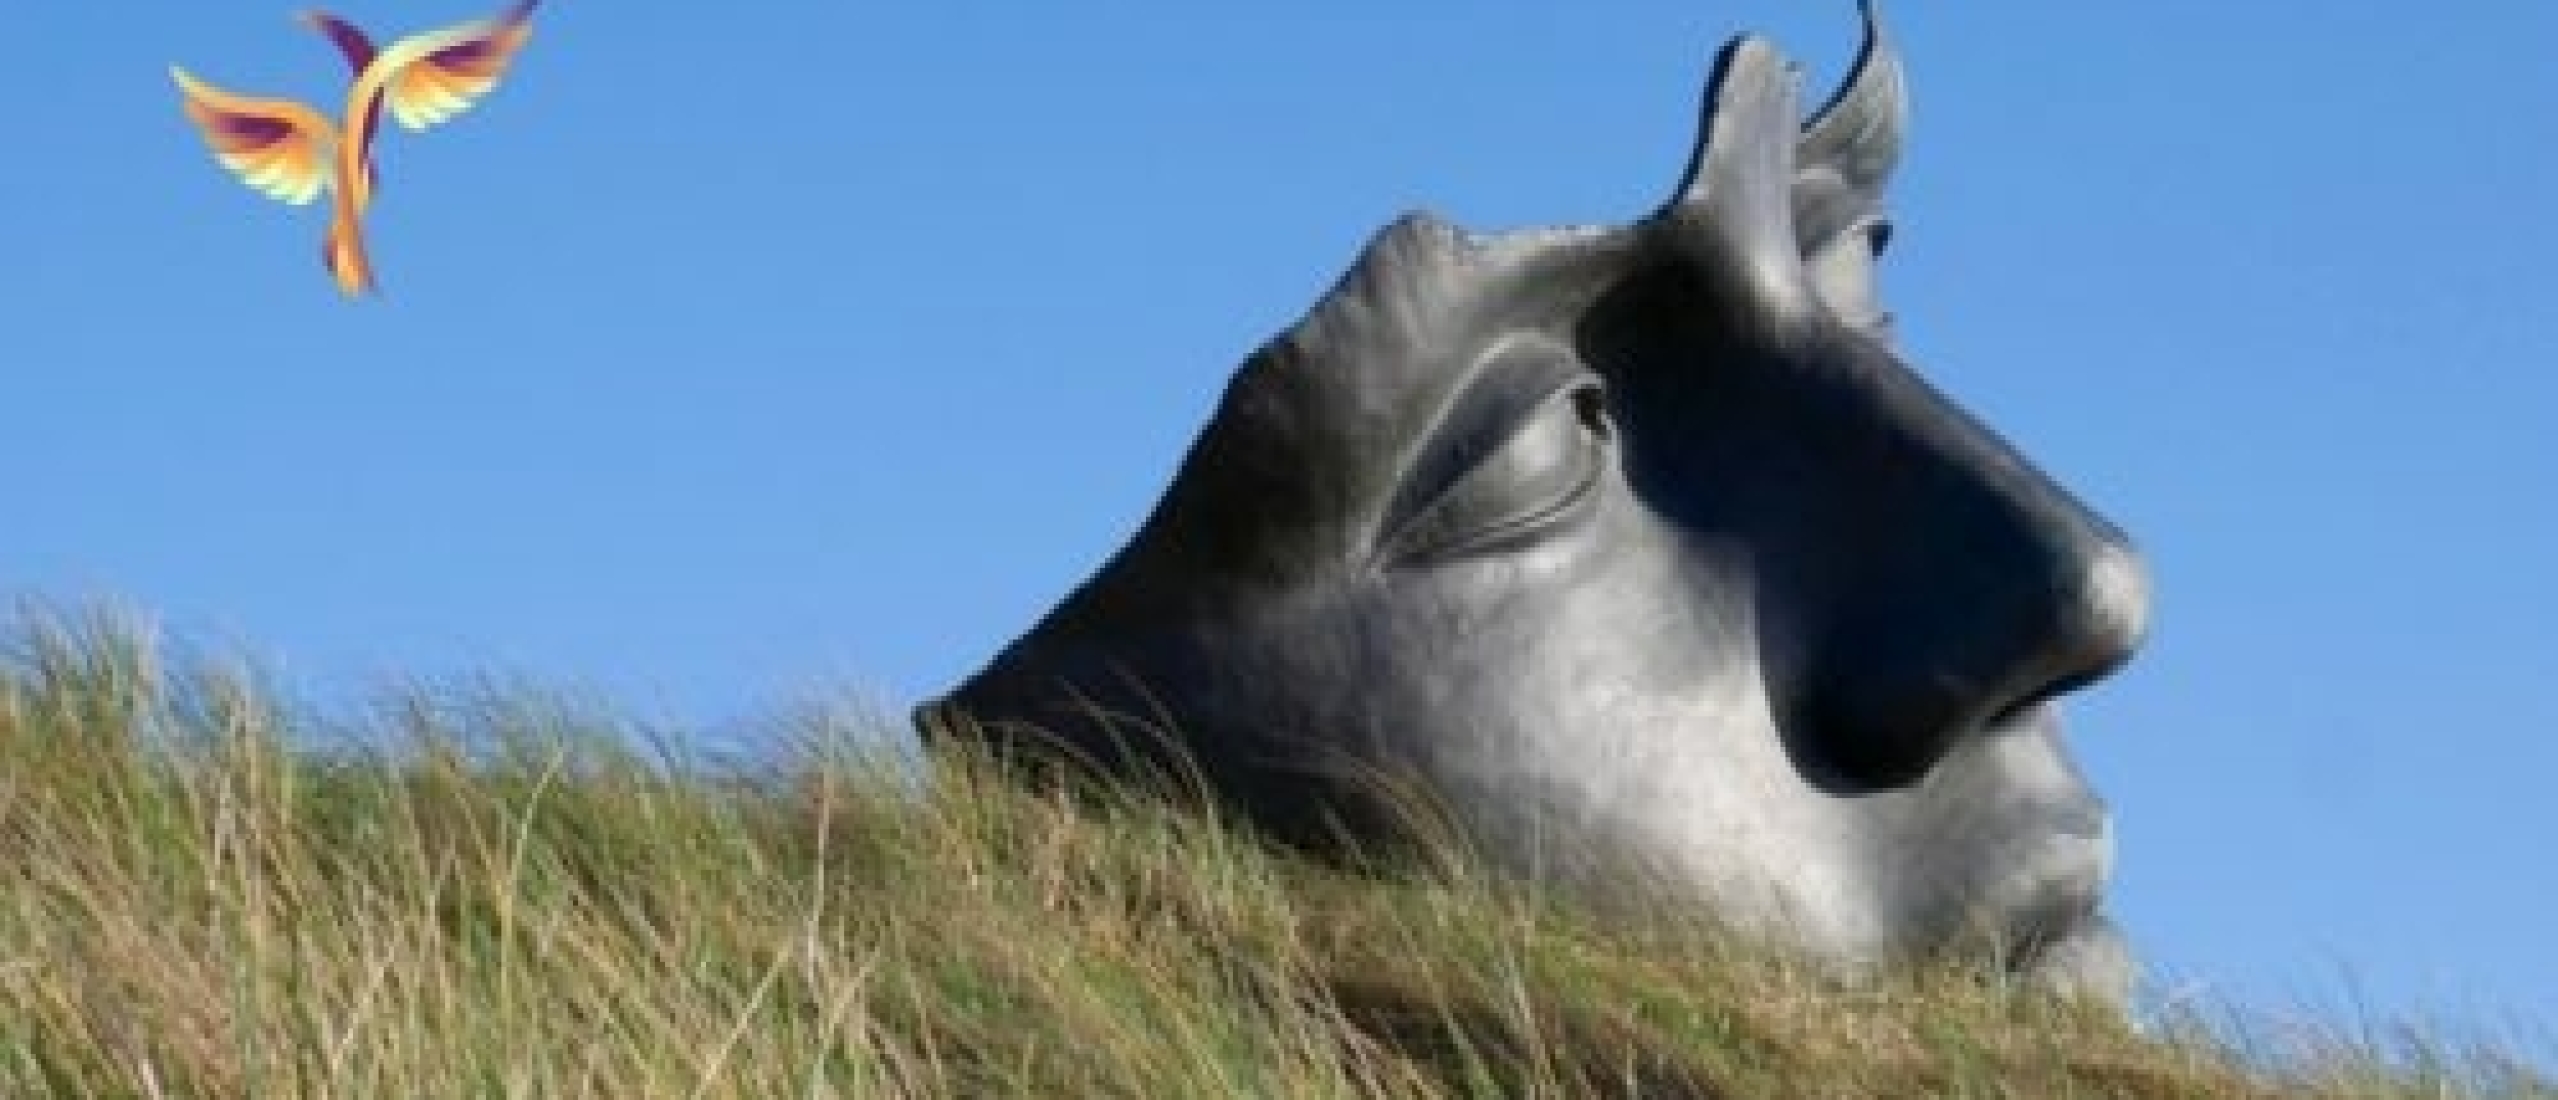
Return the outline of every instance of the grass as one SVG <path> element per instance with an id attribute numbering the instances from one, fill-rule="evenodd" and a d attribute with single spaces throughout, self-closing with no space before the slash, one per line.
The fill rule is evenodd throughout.
<path id="1" fill-rule="evenodd" d="M 971 760 L 948 761 L 927 783 L 867 752 L 877 727 L 839 716 L 775 732 L 788 747 L 750 769 L 670 761 L 623 722 L 518 690 L 409 690 L 354 721 L 302 714 L 246 674 L 209 663 L 166 669 L 149 634 L 93 617 L 30 615 L 7 627 L 0 685 L 0 1096 L 1192 1097 L 1466 1096 L 2143 1097 L 2558 1095 L 2494 1056 L 2409 1059 L 2350 1044 L 2273 1069 L 2212 1031 L 2177 1025 L 2146 1035 L 2100 1009 L 2015 995 L 1960 969 L 1920 970 L 1849 986 L 1696 924 L 1598 925 L 1446 856 L 1387 875 L 1325 869 L 1265 849 L 1236 831 L 1129 798 L 1098 806 L 1017 791 Z"/>

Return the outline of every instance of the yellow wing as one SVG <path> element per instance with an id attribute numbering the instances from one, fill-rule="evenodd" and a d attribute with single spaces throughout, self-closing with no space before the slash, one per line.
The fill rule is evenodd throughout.
<path id="1" fill-rule="evenodd" d="M 526 1 L 498 17 L 413 36 L 391 45 L 374 63 L 382 69 L 383 94 L 392 115 L 405 128 L 417 132 L 448 121 L 469 109 L 496 87 L 531 35 L 530 13 L 535 4 Z"/>
<path id="2" fill-rule="evenodd" d="M 181 69 L 172 67 L 172 74 L 182 92 L 184 109 L 220 162 L 255 190 L 294 205 L 308 204 L 330 186 L 331 156 L 338 136 L 324 116 L 299 102 L 239 96 L 208 85 Z"/>

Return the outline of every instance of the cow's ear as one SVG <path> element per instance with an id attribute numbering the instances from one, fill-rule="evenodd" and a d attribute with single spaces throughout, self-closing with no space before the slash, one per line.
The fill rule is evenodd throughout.
<path id="1" fill-rule="evenodd" d="M 1908 112 L 1903 65 L 1881 21 L 1875 0 L 1863 2 L 1864 40 L 1853 69 L 1831 100 L 1805 125 L 1797 160 L 1804 173 L 1829 173 L 1867 203 L 1877 203 L 1901 156 Z"/>
<path id="2" fill-rule="evenodd" d="M 1653 219 L 1674 253 L 1700 278 L 1721 307 L 1734 319 L 1778 319 L 1798 315 L 1811 303 L 1796 239 L 1793 204 L 1798 128 L 1798 74 L 1768 41 L 1752 36 L 1734 39 L 1720 54 L 1705 93 L 1697 142 L 1672 198 Z"/>

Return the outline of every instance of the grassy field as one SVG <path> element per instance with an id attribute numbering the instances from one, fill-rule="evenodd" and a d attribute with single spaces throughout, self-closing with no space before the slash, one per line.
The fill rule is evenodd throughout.
<path id="1" fill-rule="evenodd" d="M 2182 1024 L 2139 1032 L 2099 1010 L 2015 996 L 1960 970 L 1915 972 L 1849 987 L 1695 926 L 1596 927 L 1446 856 L 1389 874 L 1330 871 L 1277 855 L 1216 824 L 1132 805 L 1082 808 L 1009 790 L 966 761 L 937 770 L 929 788 L 861 749 L 878 738 L 862 721 L 813 719 L 773 733 L 787 748 L 750 770 L 667 760 L 625 723 L 516 690 L 414 690 L 356 716 L 315 716 L 216 666 L 165 668 L 147 634 L 91 620 L 25 616 L 0 631 L 0 1096 L 1194 1097 L 1463 1096 L 2325 1096 L 2558 1095 L 2489 1055 L 2315 1044 L 2277 1060 Z"/>

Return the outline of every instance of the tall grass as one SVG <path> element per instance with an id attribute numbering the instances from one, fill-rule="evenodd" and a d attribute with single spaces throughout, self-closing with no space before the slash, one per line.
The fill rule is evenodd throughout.
<path id="1" fill-rule="evenodd" d="M 167 669 L 149 634 L 92 617 L 31 616 L 7 628 L 0 694 L 0 1096 L 1198 1097 L 1221 1096 L 2407 1096 L 2546 1088 L 2486 1060 L 2388 1068 L 2356 1051 L 2279 1071 L 2252 1067 L 2219 1039 L 2145 1036 L 2100 1009 L 2017 996 L 1951 968 L 1848 986 L 1697 925 L 1596 923 L 1444 858 L 1393 876 L 1328 870 L 1265 849 L 1234 830 L 1132 799 L 1099 806 L 1021 792 L 966 758 L 943 762 L 927 782 L 871 752 L 880 731 L 853 720 L 814 720 L 788 732 L 776 757 L 746 769 L 682 763 L 642 749 L 626 725 L 522 691 L 408 691 L 356 721 L 299 714 L 248 675 L 213 665 Z"/>

